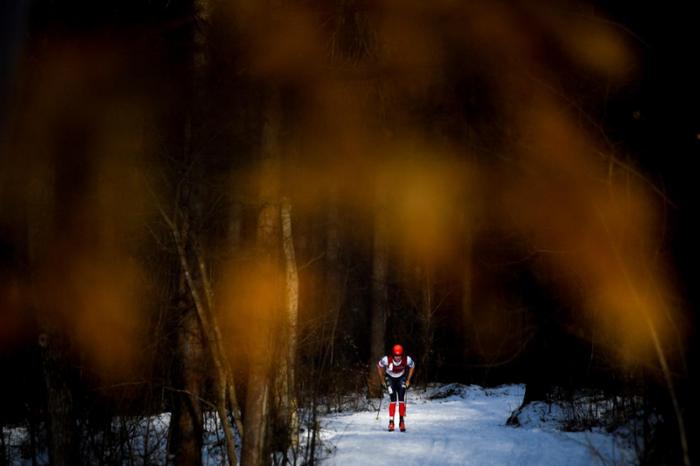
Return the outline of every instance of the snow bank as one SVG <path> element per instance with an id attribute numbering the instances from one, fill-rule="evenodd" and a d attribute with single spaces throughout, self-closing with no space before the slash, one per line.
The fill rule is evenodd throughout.
<path id="1" fill-rule="evenodd" d="M 476 386 L 450 385 L 431 385 L 424 390 L 408 391 L 407 433 L 386 432 L 388 417 L 385 399 L 378 421 L 375 411 L 331 414 L 323 418 L 322 438 L 329 453 L 322 463 L 327 466 L 379 465 L 424 466 L 471 465 L 548 465 L 635 464 L 635 456 L 632 450 L 623 446 L 615 436 L 601 432 L 562 432 L 561 422 L 566 413 L 555 407 L 546 411 L 528 410 L 524 413 L 523 426 L 519 428 L 505 426 L 510 414 L 520 406 L 524 393 L 524 385 L 511 385 L 488 389 Z"/>

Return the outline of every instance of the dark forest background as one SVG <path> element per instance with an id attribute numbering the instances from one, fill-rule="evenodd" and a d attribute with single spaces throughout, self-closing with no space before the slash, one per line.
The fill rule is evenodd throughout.
<path id="1" fill-rule="evenodd" d="M 618 400 L 621 419 L 643 415 L 649 425 L 641 434 L 640 461 L 645 464 L 689 464 L 698 455 L 688 437 L 696 418 L 695 270 L 697 255 L 695 159 L 700 149 L 699 77 L 694 65 L 700 34 L 687 3 L 649 5 L 636 2 L 434 2 L 281 0 L 260 2 L 202 0 L 2 2 L 0 20 L 0 425 L 29 427 L 32 453 L 46 447 L 53 464 L 125 464 L 126 456 L 104 456 L 109 439 L 100 436 L 102 457 L 94 439 L 117 417 L 173 412 L 168 441 L 172 464 L 201 464 L 203 412 L 217 412 L 226 422 L 224 448 L 233 464 L 236 446 L 243 465 L 313 461 L 313 452 L 294 458 L 270 453 L 296 451 L 299 430 L 314 430 L 316 407 L 350 393 L 379 394 L 373 364 L 398 341 L 417 362 L 416 383 L 526 384 L 525 401 L 573 399 L 585 389 Z M 3 445 L 0 464 L 11 461 Z"/>

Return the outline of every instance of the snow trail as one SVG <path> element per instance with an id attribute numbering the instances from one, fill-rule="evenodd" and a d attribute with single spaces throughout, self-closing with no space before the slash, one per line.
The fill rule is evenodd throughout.
<path id="1" fill-rule="evenodd" d="M 379 420 L 375 420 L 376 411 L 334 414 L 324 417 L 322 438 L 332 449 L 332 454 L 321 463 L 326 466 L 377 466 L 381 465 L 402 466 L 495 465 L 554 465 L 579 466 L 601 464 L 634 464 L 634 452 L 621 448 L 617 439 L 609 434 L 594 432 L 561 432 L 551 423 L 533 427 L 514 428 L 505 425 L 507 418 L 521 403 L 525 388 L 519 384 L 492 389 L 452 385 L 422 392 L 408 392 L 407 432 L 387 432 L 388 414 L 383 403 Z"/>

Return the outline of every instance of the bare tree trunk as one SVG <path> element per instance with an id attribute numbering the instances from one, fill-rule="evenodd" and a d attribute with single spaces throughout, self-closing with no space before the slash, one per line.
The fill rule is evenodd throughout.
<path id="1" fill-rule="evenodd" d="M 39 309 L 39 326 L 42 332 L 39 337 L 39 344 L 44 384 L 46 391 L 46 426 L 48 441 L 48 449 L 50 464 L 58 466 L 69 466 L 79 464 L 79 449 L 76 416 L 74 406 L 73 391 L 70 385 L 70 372 L 68 349 L 68 342 L 64 333 L 51 321 L 49 309 Z M 35 235 L 38 230 L 37 218 L 32 215 L 29 238 L 29 262 L 33 268 L 37 264 L 36 254 Z"/>
<path id="2" fill-rule="evenodd" d="M 341 291 L 345 288 L 345 283 L 341 283 L 341 276 L 339 260 L 340 251 L 339 214 L 338 197 L 337 193 L 334 189 L 329 199 L 327 218 L 325 255 L 326 259 L 325 292 L 325 307 L 324 311 L 328 313 L 332 321 L 329 339 L 329 363 L 332 368 L 334 365 L 336 335 L 341 305 L 342 295 Z"/>
<path id="3" fill-rule="evenodd" d="M 241 464 L 244 466 L 262 466 L 268 463 L 265 459 L 264 455 L 265 445 L 265 434 L 267 426 L 267 419 L 269 412 L 269 375 L 259 367 L 249 371 L 248 392 L 246 399 L 246 412 L 244 420 L 244 426 L 245 432 L 241 458 Z"/>
<path id="4" fill-rule="evenodd" d="M 48 418 L 47 425 L 50 463 L 54 466 L 73 466 L 79 464 L 78 441 L 73 395 L 69 383 L 68 377 L 69 371 L 67 366 L 66 343 L 57 331 L 47 329 L 40 337 L 40 342 L 45 384 L 47 396 L 47 412 Z"/>
<path id="5" fill-rule="evenodd" d="M 214 297 L 204 256 L 195 243 L 195 236 L 181 232 L 181 227 L 189 222 L 187 209 L 192 208 L 193 223 L 201 224 L 201 207 L 204 202 L 201 186 L 196 182 L 198 170 L 202 168 L 203 158 L 200 154 L 202 141 L 202 126 L 206 124 L 207 108 L 210 97 L 204 91 L 210 72 L 210 57 L 208 39 L 210 28 L 213 0 L 192 0 L 191 6 L 193 15 L 196 20 L 191 29 L 190 98 L 185 133 L 184 156 L 195 168 L 188 176 L 196 181 L 185 185 L 192 193 L 185 193 L 185 201 L 190 203 L 183 211 L 176 212 L 172 220 L 161 208 L 161 214 L 170 228 L 173 235 L 181 270 L 184 276 L 194 307 L 194 324 L 198 324 L 198 331 L 214 370 L 211 375 L 216 398 L 215 403 L 216 410 L 223 427 L 228 464 L 233 465 L 237 464 L 233 423 L 241 434 L 243 425 L 240 420 L 240 410 L 236 396 L 232 370 L 226 354 L 223 348 L 221 332 L 214 311 Z M 230 406 L 233 420 L 229 419 L 228 410 Z"/>
<path id="6" fill-rule="evenodd" d="M 206 338 L 212 345 L 211 350 L 219 381 L 217 382 L 219 403 L 224 407 L 222 411 L 224 411 L 227 402 L 233 418 L 233 423 L 241 436 L 243 432 L 243 426 L 241 421 L 240 408 L 236 394 L 233 373 L 229 359 L 223 345 L 223 339 L 217 317 L 214 311 L 215 307 L 213 291 L 208 276 L 208 272 L 202 254 L 197 251 L 196 256 L 201 283 L 205 293 L 207 306 L 202 312 L 204 318 L 202 322 L 202 331 L 214 332 Z M 233 456 L 235 449 L 232 433 L 226 435 L 230 442 L 228 446 L 229 454 Z M 226 419 L 221 419 L 224 424 L 225 434 L 228 426 Z M 233 460 L 235 464 L 235 455 Z"/>
<path id="7" fill-rule="evenodd" d="M 387 225 L 384 199 L 380 197 L 374 221 L 373 261 L 372 280 L 372 296 L 370 340 L 369 385 L 369 396 L 379 396 L 379 387 L 376 381 L 376 358 L 381 357 L 385 351 L 385 342 L 386 310 L 388 302 L 388 289 L 387 284 L 388 264 Z"/>
<path id="8" fill-rule="evenodd" d="M 177 353 L 180 364 L 178 378 L 178 386 L 181 387 L 177 393 L 171 421 L 171 430 L 169 442 L 170 453 L 173 457 L 173 464 L 177 466 L 202 465 L 201 454 L 203 429 L 202 412 L 200 400 L 203 374 L 201 373 L 202 363 L 202 336 L 195 312 L 187 295 L 186 285 L 182 279 L 179 287 L 177 308 L 181 323 L 181 327 L 177 335 Z"/>
<path id="9" fill-rule="evenodd" d="M 431 366 L 427 361 L 430 361 L 433 343 L 433 313 L 435 310 L 433 283 L 433 274 L 432 267 L 426 264 L 421 275 L 421 314 L 423 326 L 423 352 L 421 358 L 421 367 L 426 369 Z M 429 379 L 429 375 L 426 377 Z"/>
<path id="10" fill-rule="evenodd" d="M 231 362 L 223 346 L 224 341 L 215 314 L 212 314 L 212 321 L 220 352 L 224 360 L 227 380 L 227 398 L 232 414 L 234 422 L 240 437 L 243 437 L 243 426 L 240 405 L 237 395 Z M 234 203 L 231 209 L 231 213 L 229 227 L 229 239 L 228 243 L 230 247 L 229 251 L 232 256 L 239 250 L 241 241 L 242 231 L 242 208 L 240 203 Z M 200 273 L 203 273 L 203 266 L 200 260 Z M 215 306 L 210 306 L 212 312 Z"/>
<path id="11" fill-rule="evenodd" d="M 170 218 L 161 208 L 161 213 L 173 237 L 177 263 L 172 265 L 179 268 L 179 277 L 175 308 L 180 325 L 176 339 L 176 350 L 179 366 L 176 397 L 169 439 L 169 451 L 174 465 L 202 465 L 201 455 L 203 428 L 203 414 L 200 400 L 204 377 L 200 372 L 204 361 L 203 353 L 207 335 L 200 322 L 202 304 L 193 288 L 192 271 L 189 266 L 189 245 L 193 238 L 193 225 L 197 225 L 199 210 L 196 206 L 201 191 L 196 186 L 197 177 L 178 173 L 183 179 L 177 180 L 178 192 L 172 196 L 181 202 Z M 177 71 L 182 73 L 182 92 L 185 97 L 182 101 L 183 120 L 179 121 L 182 138 L 181 142 L 182 152 L 178 154 L 185 165 L 199 168 L 198 161 L 199 128 L 204 100 L 201 85 L 207 70 L 207 57 L 203 23 L 199 22 L 202 16 L 205 23 L 208 10 L 207 0 L 192 0 L 186 4 L 187 11 L 196 21 L 183 30 L 186 35 L 177 50 L 184 66 Z"/>
<path id="12" fill-rule="evenodd" d="M 179 364 L 176 385 L 177 389 L 170 428 L 168 449 L 175 466 L 202 465 L 201 455 L 203 428 L 203 418 L 200 400 L 203 378 L 201 371 L 203 360 L 203 336 L 197 320 L 196 302 L 192 297 L 189 287 L 188 272 L 182 265 L 182 244 L 190 237 L 189 220 L 185 213 L 179 226 L 169 222 L 175 240 L 177 256 L 180 267 L 174 307 L 180 324 L 176 338 L 176 353 Z M 186 145 L 190 142 L 188 137 Z M 177 267 L 177 263 L 172 265 Z"/>
<path id="13" fill-rule="evenodd" d="M 282 241 L 285 262 L 286 282 L 286 290 L 287 340 L 287 347 L 283 349 L 285 353 L 285 369 L 282 376 L 286 383 L 283 393 L 283 409 L 286 415 L 289 427 L 290 445 L 295 452 L 298 448 L 299 432 L 299 422 L 297 410 L 296 383 L 296 362 L 297 348 L 299 285 L 291 221 L 291 204 L 288 198 L 284 198 L 281 207 Z"/>
<path id="14" fill-rule="evenodd" d="M 262 130 L 260 196 L 262 207 L 258 217 L 257 242 L 258 253 L 260 260 L 259 269 L 253 273 L 260 273 L 260 279 L 271 285 L 270 289 L 277 290 L 281 282 L 276 271 L 278 263 L 280 210 L 279 206 L 280 160 L 280 153 L 281 110 L 279 96 L 275 89 L 268 89 L 267 101 Z M 264 458 L 267 447 L 266 433 L 268 425 L 270 398 L 270 383 L 269 352 L 259 341 L 250 350 L 249 372 L 244 425 L 245 432 L 242 451 L 242 465 L 247 466 L 267 465 L 268 461 Z M 272 330 L 268 321 L 264 318 L 250 324 L 258 326 L 259 337 L 264 342 L 271 338 Z"/>
<path id="15" fill-rule="evenodd" d="M 265 458 L 266 444 L 266 435 L 269 413 L 270 384 L 269 359 L 264 343 L 271 338 L 271 330 L 264 317 L 261 321 L 250 323 L 257 326 L 258 336 L 262 341 L 254 343 L 250 351 L 249 371 L 244 423 L 244 437 L 241 462 L 245 466 L 262 466 L 268 463 Z M 273 284 L 277 279 L 274 270 L 274 248 L 278 236 L 279 208 L 273 204 L 266 204 L 263 208 L 259 217 L 258 230 L 258 242 L 263 254 L 263 262 L 258 271 L 266 282 L 270 280 Z"/>
<path id="16" fill-rule="evenodd" d="M 238 405 L 233 388 L 232 372 L 228 368 L 228 364 L 221 343 L 221 336 L 220 331 L 211 311 L 213 304 L 213 295 L 206 276 L 206 268 L 200 255 L 196 254 L 196 260 L 199 266 L 201 286 L 195 278 L 194 271 L 191 266 L 185 241 L 182 237 L 178 225 L 161 209 L 162 216 L 171 229 L 176 247 L 181 269 L 190 292 L 202 336 L 214 367 L 213 381 L 217 398 L 216 407 L 225 435 L 228 461 L 231 466 L 237 464 L 233 431 L 228 419 L 227 404 L 227 395 L 233 398 L 229 399 L 235 418 L 237 418 Z M 204 287 L 204 294 L 200 289 Z"/>
<path id="17" fill-rule="evenodd" d="M 69 466 L 79 464 L 79 441 L 73 395 L 73 391 L 70 385 L 69 344 L 67 337 L 59 322 L 52 320 L 52 309 L 46 307 L 53 305 L 35 296 L 33 304 L 38 312 L 37 318 L 41 333 L 38 340 L 42 365 L 44 385 L 46 390 L 46 425 L 50 463 L 55 466 Z M 80 173 L 71 173 L 69 169 L 57 162 L 45 160 L 50 167 L 44 180 L 44 190 L 36 193 L 36 198 L 30 198 L 27 210 L 27 260 L 31 281 L 42 281 L 40 269 L 42 260 L 49 252 L 48 246 L 53 245 L 63 228 L 64 217 L 60 214 L 72 203 L 70 191 Z M 57 270 L 47 270 L 53 280 L 58 278 L 52 274 L 58 274 Z M 60 162 L 69 165 L 64 159 Z M 36 282 L 32 285 L 41 286 Z"/>
<path id="18" fill-rule="evenodd" d="M 468 337 L 472 334 L 473 320 L 473 273 L 472 269 L 473 235 L 473 226 L 469 224 L 470 219 L 463 217 L 463 231 L 464 235 L 463 248 L 463 268 L 462 291 L 462 334 L 466 340 L 462 349 L 463 356 L 469 357 L 470 348 L 468 343 L 471 339 Z"/>

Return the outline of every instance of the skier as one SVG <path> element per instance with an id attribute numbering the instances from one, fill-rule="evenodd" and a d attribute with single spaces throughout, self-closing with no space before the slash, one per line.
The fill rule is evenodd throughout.
<path id="1" fill-rule="evenodd" d="M 399 343 L 393 346 L 393 356 L 385 356 L 377 363 L 377 371 L 380 378 L 380 382 L 389 393 L 390 395 L 389 413 L 390 419 L 388 429 L 390 431 L 394 431 L 394 420 L 397 398 L 399 403 L 399 410 L 400 418 L 399 427 L 401 432 L 405 432 L 405 425 L 404 418 L 406 414 L 405 395 L 407 387 L 408 388 L 415 369 L 415 364 L 411 357 L 404 354 L 403 348 Z"/>

